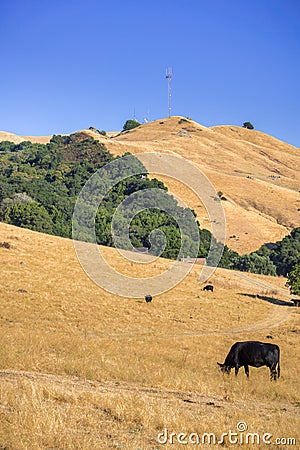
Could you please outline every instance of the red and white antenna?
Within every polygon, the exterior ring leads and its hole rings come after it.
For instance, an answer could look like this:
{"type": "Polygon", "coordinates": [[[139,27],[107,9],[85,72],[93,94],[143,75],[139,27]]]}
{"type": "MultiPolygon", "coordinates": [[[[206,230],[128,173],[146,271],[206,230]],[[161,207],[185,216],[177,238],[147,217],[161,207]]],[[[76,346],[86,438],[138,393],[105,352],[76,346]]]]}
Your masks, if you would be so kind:
{"type": "Polygon", "coordinates": [[[172,69],[170,66],[166,71],[166,78],[168,81],[168,117],[172,116],[171,115],[171,83],[172,73],[172,69]]]}

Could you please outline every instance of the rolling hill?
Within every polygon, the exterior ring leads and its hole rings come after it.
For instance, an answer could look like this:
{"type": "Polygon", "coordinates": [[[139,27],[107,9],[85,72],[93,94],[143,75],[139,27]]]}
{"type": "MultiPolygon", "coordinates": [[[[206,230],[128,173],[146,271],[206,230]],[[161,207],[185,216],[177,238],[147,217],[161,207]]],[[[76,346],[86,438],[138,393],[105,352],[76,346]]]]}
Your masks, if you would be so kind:
{"type": "MultiPolygon", "coordinates": [[[[149,305],[141,298],[122,297],[106,291],[89,278],[77,260],[73,241],[0,223],[0,262],[1,274],[0,297],[0,449],[101,449],[156,450],[160,448],[182,448],[181,444],[159,445],[156,439],[161,432],[194,434],[213,433],[218,437],[230,430],[236,431],[242,422],[250,433],[271,433],[271,442],[281,438],[282,448],[286,447],[283,440],[294,439],[299,443],[300,416],[298,372],[299,360],[300,309],[292,306],[285,277],[274,277],[217,269],[209,280],[214,286],[214,292],[203,291],[203,284],[198,281],[203,267],[195,264],[186,277],[172,289],[155,296],[149,305]],[[281,351],[281,376],[277,383],[270,383],[267,367],[256,369],[251,367],[249,381],[241,370],[238,377],[222,375],[216,364],[223,361],[232,343],[241,340],[259,340],[279,344],[281,351]]],[[[207,128],[183,117],[172,117],[143,125],[126,133],[115,133],[104,136],[89,130],[82,131],[104,143],[113,154],[158,152],[186,158],[203,172],[227,200],[221,200],[226,216],[228,245],[241,253],[254,250],[265,242],[280,239],[293,227],[299,226],[299,149],[289,145],[258,131],[229,126],[207,128]]],[[[99,247],[111,268],[125,276],[145,279],[161,273],[168,273],[174,261],[140,254],[134,261],[128,252],[127,259],[114,248],[99,247]]],[[[191,189],[170,177],[164,177],[164,181],[171,192],[195,210],[203,227],[210,228],[211,223],[203,205],[191,189]]],[[[0,140],[49,142],[50,137],[24,137],[1,132],[0,140]]],[[[228,443],[215,448],[235,449],[236,445],[228,443]]],[[[253,449],[252,442],[242,444],[245,450],[253,449]]],[[[261,442],[259,448],[270,448],[261,442]]]]}
{"type": "MultiPolygon", "coordinates": [[[[1,403],[0,426],[0,447],[20,450],[45,448],[95,450],[123,448],[130,450],[154,450],[158,449],[157,436],[167,428],[170,433],[220,433],[235,430],[239,422],[245,422],[250,433],[271,433],[273,442],[275,438],[299,438],[300,419],[298,374],[299,360],[298,352],[300,325],[298,308],[291,307],[284,278],[241,273],[218,268],[210,280],[215,288],[214,292],[204,292],[199,281],[201,267],[194,265],[187,277],[173,289],[155,297],[149,305],[142,299],[123,298],[105,291],[90,280],[80,266],[71,240],[43,234],[1,223],[0,232],[0,245],[1,284],[0,289],[0,395],[1,403]],[[266,341],[268,335],[281,349],[281,377],[277,383],[270,383],[268,368],[250,369],[249,381],[242,371],[237,378],[223,376],[217,368],[216,362],[224,359],[233,341],[252,339],[266,341]]],[[[102,247],[102,251],[109,264],[119,272],[132,277],[146,277],[168,270],[171,261],[159,258],[150,263],[139,264],[123,258],[116,249],[102,247]]],[[[254,448],[251,443],[243,445],[246,450],[254,448]]],[[[225,448],[236,448],[228,443],[225,448]]],[[[175,444],[169,448],[182,448],[175,444]]]]}
{"type": "MultiPolygon", "coordinates": [[[[244,253],[256,250],[264,243],[280,240],[293,228],[300,225],[299,210],[300,206],[299,181],[300,153],[299,149],[259,131],[233,126],[218,126],[207,128],[189,119],[175,116],[170,118],[154,121],[123,133],[109,133],[106,137],[91,130],[84,130],[85,133],[104,143],[109,151],[116,155],[122,155],[126,152],[136,153],[155,152],[177,155],[190,161],[206,175],[217,191],[221,191],[226,200],[222,200],[226,218],[227,245],[240,253],[244,253]]],[[[195,211],[202,227],[211,229],[210,219],[204,205],[189,187],[169,177],[159,177],[166,183],[168,189],[195,211]]],[[[8,133],[0,132],[0,140],[10,140],[17,143],[24,139],[44,143],[49,141],[51,137],[21,137],[8,133]]]]}

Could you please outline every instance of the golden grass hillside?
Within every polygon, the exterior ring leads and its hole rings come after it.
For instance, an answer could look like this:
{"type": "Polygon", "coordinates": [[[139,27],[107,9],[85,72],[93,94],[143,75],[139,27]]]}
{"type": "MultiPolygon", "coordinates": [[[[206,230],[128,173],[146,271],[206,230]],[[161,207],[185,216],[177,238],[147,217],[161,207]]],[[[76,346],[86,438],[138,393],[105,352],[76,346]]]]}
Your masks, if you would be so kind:
{"type": "MultiPolygon", "coordinates": [[[[149,305],[142,299],[123,298],[106,292],[90,280],[79,265],[71,240],[41,234],[0,223],[0,243],[8,243],[10,248],[0,248],[1,285],[0,290],[0,329],[1,335],[0,360],[0,448],[12,450],[59,449],[105,450],[110,449],[144,450],[198,448],[194,445],[158,444],[157,437],[160,432],[195,434],[214,433],[220,438],[221,432],[236,431],[237,422],[246,422],[250,433],[270,433],[272,443],[277,438],[293,438],[298,442],[288,448],[298,448],[300,440],[299,356],[300,310],[291,305],[284,278],[279,278],[234,272],[218,269],[210,280],[215,287],[214,292],[204,292],[198,281],[201,267],[195,265],[188,276],[172,290],[157,296],[149,305]],[[268,368],[251,368],[249,381],[242,372],[225,378],[217,368],[216,361],[223,361],[230,347],[235,341],[248,339],[272,342],[280,345],[282,377],[276,383],[270,382],[268,368]]],[[[168,269],[169,260],[158,259],[150,264],[129,263],[113,249],[101,248],[104,255],[117,271],[137,277],[144,277],[168,269]]],[[[238,445],[227,443],[197,447],[232,449],[238,445]]],[[[254,445],[250,443],[241,448],[271,448],[266,444],[254,445]]],[[[277,445],[281,450],[287,446],[277,445]]],[[[246,435],[240,432],[239,439],[246,435]]]]}
{"type": "Polygon", "coordinates": [[[51,136],[19,136],[13,133],[2,131],[0,131],[0,142],[3,141],[9,141],[13,142],[17,144],[23,141],[30,141],[34,143],[40,143],[45,144],[49,142],[50,142],[51,136]]]}
{"type": "MultiPolygon", "coordinates": [[[[189,119],[173,116],[174,117],[154,121],[124,133],[109,133],[105,137],[90,130],[85,130],[86,133],[103,142],[114,155],[122,155],[126,152],[136,153],[147,152],[157,152],[176,155],[191,162],[207,176],[217,191],[221,191],[227,200],[222,202],[226,218],[227,245],[240,253],[246,253],[257,249],[266,242],[274,242],[281,239],[290,232],[292,228],[300,225],[299,169],[300,165],[300,154],[299,149],[264,133],[235,126],[218,126],[207,128],[189,119]]],[[[165,182],[171,192],[184,201],[190,207],[194,209],[202,227],[211,229],[211,220],[203,204],[190,188],[171,178],[160,178],[165,182]]],[[[43,143],[49,142],[50,137],[17,136],[10,133],[0,132],[0,140],[11,140],[17,143],[24,139],[43,143]]]]}
{"type": "MultiPolygon", "coordinates": [[[[108,149],[114,154],[122,154],[126,151],[134,153],[155,151],[161,153],[174,154],[184,158],[193,163],[209,178],[216,190],[222,192],[228,201],[222,201],[227,223],[227,243],[229,247],[242,253],[256,250],[264,243],[282,239],[290,229],[299,225],[299,180],[300,154],[299,149],[261,132],[234,126],[221,126],[206,128],[191,120],[180,117],[173,117],[152,122],[106,140],[108,149]]],[[[186,187],[169,178],[163,180],[172,192],[181,198],[195,211],[203,227],[210,228],[208,214],[200,200],[186,187]]]]}

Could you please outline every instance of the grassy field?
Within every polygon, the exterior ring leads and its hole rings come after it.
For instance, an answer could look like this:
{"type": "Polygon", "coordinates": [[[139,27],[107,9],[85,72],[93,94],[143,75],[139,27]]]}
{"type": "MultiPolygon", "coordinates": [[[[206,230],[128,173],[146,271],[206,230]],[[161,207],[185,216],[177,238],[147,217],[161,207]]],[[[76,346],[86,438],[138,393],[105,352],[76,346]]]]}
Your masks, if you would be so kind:
{"type": "MultiPolygon", "coordinates": [[[[160,444],[156,439],[166,428],[169,433],[215,433],[219,439],[222,433],[236,430],[237,422],[246,422],[250,433],[272,433],[272,443],[277,438],[295,438],[299,442],[289,448],[299,448],[300,436],[299,354],[300,310],[290,305],[285,279],[238,273],[218,269],[210,280],[215,287],[215,292],[204,292],[198,281],[201,266],[194,266],[190,274],[175,288],[157,297],[149,305],[142,299],[123,298],[103,291],[87,277],[76,258],[72,241],[0,224],[0,242],[9,242],[11,249],[0,248],[1,286],[0,330],[1,334],[0,359],[0,448],[12,450],[59,449],[118,449],[141,450],[192,448],[235,448],[238,444],[182,445],[173,439],[174,443],[160,444]],[[234,341],[247,339],[272,342],[280,345],[282,375],[278,382],[270,382],[268,368],[251,368],[249,381],[242,370],[238,376],[223,376],[217,368],[217,361],[222,362],[234,341]]],[[[120,271],[138,277],[168,269],[169,261],[160,259],[148,266],[131,263],[129,267],[115,250],[106,248],[103,252],[108,261],[120,271]]],[[[242,448],[271,448],[266,444],[243,444],[242,448]]],[[[238,439],[244,438],[247,432],[238,432],[238,439]]],[[[282,449],[288,447],[282,444],[275,447],[282,449]]]]}

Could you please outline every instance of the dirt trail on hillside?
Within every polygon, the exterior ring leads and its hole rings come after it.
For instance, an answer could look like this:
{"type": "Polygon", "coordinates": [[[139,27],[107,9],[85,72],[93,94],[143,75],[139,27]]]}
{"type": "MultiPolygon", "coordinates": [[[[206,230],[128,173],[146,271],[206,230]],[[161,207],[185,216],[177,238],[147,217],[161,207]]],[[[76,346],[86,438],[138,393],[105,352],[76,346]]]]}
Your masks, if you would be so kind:
{"type": "MultiPolygon", "coordinates": [[[[225,396],[211,395],[205,395],[198,392],[187,392],[174,390],[154,388],[143,386],[136,383],[123,382],[101,382],[84,379],[77,377],[35,372],[11,370],[0,370],[0,382],[8,382],[16,385],[20,382],[28,382],[41,387],[47,387],[58,391],[63,390],[64,394],[73,395],[76,393],[76,396],[86,393],[99,396],[104,395],[118,395],[125,393],[134,396],[138,395],[162,402],[181,402],[181,407],[188,408],[230,408],[234,407],[241,410],[246,406],[243,400],[229,399],[225,396]]],[[[300,410],[298,406],[285,401],[277,404],[278,409],[285,411],[296,416],[300,416],[300,410]]],[[[257,403],[247,404],[247,410],[257,411],[257,407],[262,412],[269,412],[272,407],[272,402],[259,402],[259,406],[257,403]]]]}
{"type": "MultiPolygon", "coordinates": [[[[216,336],[233,335],[237,335],[243,333],[257,333],[278,327],[280,325],[289,319],[293,311],[293,308],[289,306],[282,306],[274,305],[274,310],[269,316],[260,321],[245,326],[227,329],[200,330],[194,332],[172,333],[169,334],[140,332],[128,332],[107,334],[99,336],[90,332],[88,338],[90,341],[110,340],[117,339],[117,340],[129,338],[158,339],[169,339],[207,336],[212,335],[216,336]]],[[[267,298],[266,296],[261,298],[267,298]]]]}

